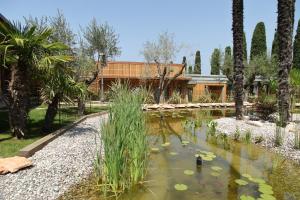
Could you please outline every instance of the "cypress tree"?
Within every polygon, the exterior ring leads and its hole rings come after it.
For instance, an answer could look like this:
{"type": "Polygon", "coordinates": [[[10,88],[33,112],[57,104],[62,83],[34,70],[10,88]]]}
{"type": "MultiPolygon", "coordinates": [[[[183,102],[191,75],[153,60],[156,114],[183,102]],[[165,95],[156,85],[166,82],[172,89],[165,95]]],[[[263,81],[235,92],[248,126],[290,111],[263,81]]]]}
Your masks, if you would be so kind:
{"type": "Polygon", "coordinates": [[[194,73],[197,74],[201,74],[201,57],[199,49],[197,52],[196,50],[195,60],[194,73]]]}
{"type": "Polygon", "coordinates": [[[188,69],[188,74],[193,74],[193,70],[192,66],[189,66],[188,69]]]}
{"type": "Polygon", "coordinates": [[[243,60],[247,62],[247,45],[245,33],[244,31],[243,36],[243,60]]]}
{"type": "Polygon", "coordinates": [[[278,60],[279,47],[278,36],[277,29],[274,34],[274,40],[273,38],[272,46],[271,57],[277,60],[278,60]]]}
{"type": "Polygon", "coordinates": [[[256,26],[254,31],[253,33],[251,45],[250,60],[253,60],[256,56],[260,56],[267,55],[267,51],[266,38],[265,26],[263,22],[259,22],[256,26]]]}
{"type": "Polygon", "coordinates": [[[221,53],[219,49],[214,49],[214,50],[211,57],[211,75],[219,75],[220,73],[221,64],[220,63],[221,57],[221,53]]]}
{"type": "Polygon", "coordinates": [[[293,47],[293,67],[299,69],[300,69],[300,21],[299,19],[298,24],[295,37],[293,47]]]}
{"type": "Polygon", "coordinates": [[[232,51],[230,46],[228,46],[225,48],[224,63],[223,61],[222,72],[225,76],[226,75],[229,80],[229,85],[231,85],[233,81],[233,64],[232,51]]]}

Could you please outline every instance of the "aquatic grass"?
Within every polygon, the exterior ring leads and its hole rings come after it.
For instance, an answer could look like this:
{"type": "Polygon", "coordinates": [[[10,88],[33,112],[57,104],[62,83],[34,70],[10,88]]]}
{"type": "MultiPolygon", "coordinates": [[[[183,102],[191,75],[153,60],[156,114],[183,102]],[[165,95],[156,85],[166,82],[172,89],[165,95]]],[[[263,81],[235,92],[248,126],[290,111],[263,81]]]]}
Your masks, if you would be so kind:
{"type": "Polygon", "coordinates": [[[235,131],[233,135],[233,139],[236,141],[238,141],[240,138],[241,133],[239,128],[237,125],[235,131]]]}
{"type": "Polygon", "coordinates": [[[300,149],[300,124],[297,124],[295,128],[294,139],[294,148],[296,149],[300,149]]]}
{"type": "Polygon", "coordinates": [[[113,99],[110,108],[108,121],[101,126],[101,137],[103,148],[103,159],[97,158],[97,166],[96,171],[98,171],[100,186],[101,191],[106,195],[112,192],[117,197],[120,193],[130,189],[141,182],[145,178],[148,155],[148,145],[146,135],[146,127],[144,114],[142,111],[142,107],[143,100],[142,96],[132,92],[130,90],[127,85],[121,85],[113,95],[113,99]]]}
{"type": "Polygon", "coordinates": [[[208,129],[206,132],[207,136],[212,136],[213,138],[216,134],[216,132],[217,122],[213,121],[209,121],[207,125],[208,129]]]}
{"type": "Polygon", "coordinates": [[[245,138],[244,139],[247,144],[249,144],[251,141],[252,136],[252,132],[249,130],[248,129],[245,133],[245,138]]]}
{"type": "Polygon", "coordinates": [[[275,136],[275,140],[274,142],[277,147],[282,145],[283,143],[283,136],[285,129],[278,125],[276,125],[275,136]]]}

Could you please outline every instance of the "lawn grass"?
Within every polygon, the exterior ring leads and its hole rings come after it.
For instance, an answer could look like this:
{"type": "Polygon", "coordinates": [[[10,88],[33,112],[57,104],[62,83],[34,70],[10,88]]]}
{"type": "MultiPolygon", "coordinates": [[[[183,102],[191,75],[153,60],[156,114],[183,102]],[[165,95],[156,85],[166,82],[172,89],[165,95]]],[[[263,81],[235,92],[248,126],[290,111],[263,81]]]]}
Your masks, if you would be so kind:
{"type": "MultiPolygon", "coordinates": [[[[44,117],[46,112],[46,108],[45,104],[35,108],[31,110],[29,114],[28,129],[28,133],[25,139],[19,140],[11,136],[9,126],[8,117],[8,113],[4,110],[0,110],[0,157],[6,157],[13,156],[18,154],[19,150],[28,145],[45,136],[41,129],[43,125],[44,121],[44,117]]],[[[61,107],[60,110],[55,119],[53,127],[53,131],[57,130],[66,125],[74,121],[80,117],[77,114],[77,107],[61,107]]],[[[105,107],[93,106],[86,108],[86,114],[96,113],[108,109],[105,107]]]]}

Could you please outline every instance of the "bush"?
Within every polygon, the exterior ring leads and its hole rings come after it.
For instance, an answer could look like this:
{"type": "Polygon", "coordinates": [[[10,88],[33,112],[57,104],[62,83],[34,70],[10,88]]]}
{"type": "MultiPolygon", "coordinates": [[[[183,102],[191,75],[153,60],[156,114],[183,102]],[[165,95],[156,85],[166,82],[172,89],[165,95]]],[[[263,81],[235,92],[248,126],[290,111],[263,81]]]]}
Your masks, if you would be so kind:
{"type": "Polygon", "coordinates": [[[205,95],[201,95],[198,100],[197,102],[202,103],[212,103],[213,101],[210,94],[203,94],[205,95]]]}
{"type": "Polygon", "coordinates": [[[104,152],[99,154],[95,165],[101,188],[105,195],[109,192],[113,192],[117,198],[119,193],[130,189],[144,179],[146,171],[148,156],[148,145],[146,135],[146,127],[144,114],[142,110],[143,96],[138,92],[134,92],[129,89],[127,85],[116,85],[115,89],[112,95],[112,103],[110,107],[110,113],[108,121],[101,126],[101,138],[104,152]],[[104,154],[103,160],[99,157],[104,154]]]}
{"type": "Polygon", "coordinates": [[[168,101],[168,103],[173,104],[178,104],[183,103],[183,101],[179,92],[175,91],[174,91],[168,101]]]}
{"type": "Polygon", "coordinates": [[[272,95],[267,95],[263,94],[258,98],[256,103],[255,106],[256,112],[257,112],[259,117],[264,120],[268,120],[270,115],[276,112],[277,110],[277,101],[276,96],[272,95]]]}

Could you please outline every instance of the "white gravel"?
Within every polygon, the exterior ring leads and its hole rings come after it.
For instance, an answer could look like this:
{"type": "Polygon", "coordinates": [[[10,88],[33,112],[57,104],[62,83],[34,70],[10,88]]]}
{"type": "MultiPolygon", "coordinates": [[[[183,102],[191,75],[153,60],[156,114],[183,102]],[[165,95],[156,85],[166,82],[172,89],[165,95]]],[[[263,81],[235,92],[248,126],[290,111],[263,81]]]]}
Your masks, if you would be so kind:
{"type": "Polygon", "coordinates": [[[271,150],[281,154],[286,157],[294,160],[300,163],[300,150],[294,149],[294,144],[295,130],[299,130],[300,126],[295,124],[296,123],[291,123],[282,131],[283,135],[283,144],[277,148],[275,145],[275,139],[276,127],[275,123],[265,122],[258,122],[263,126],[255,126],[248,123],[258,123],[253,121],[247,120],[237,120],[234,118],[220,118],[220,119],[213,120],[217,122],[217,131],[228,135],[232,137],[237,128],[241,131],[241,137],[244,137],[246,131],[250,130],[252,138],[252,142],[255,143],[255,137],[259,137],[262,136],[264,140],[259,145],[266,147],[271,150]]]}
{"type": "Polygon", "coordinates": [[[20,171],[14,174],[8,174],[0,177],[0,200],[46,200],[56,199],[65,192],[73,185],[88,177],[93,172],[93,164],[96,152],[99,148],[99,131],[101,120],[105,119],[108,115],[103,115],[87,119],[57,138],[42,149],[29,158],[33,163],[33,167],[20,171]]]}

